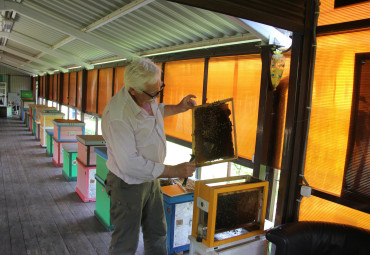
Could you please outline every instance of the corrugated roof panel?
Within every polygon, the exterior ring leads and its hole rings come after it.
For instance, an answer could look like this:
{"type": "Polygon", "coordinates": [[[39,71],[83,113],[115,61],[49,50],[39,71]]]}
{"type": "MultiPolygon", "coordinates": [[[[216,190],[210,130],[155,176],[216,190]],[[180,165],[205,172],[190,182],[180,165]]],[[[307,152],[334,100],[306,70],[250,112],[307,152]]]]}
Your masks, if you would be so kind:
{"type": "Polygon", "coordinates": [[[18,19],[14,22],[13,31],[17,32],[26,36],[32,38],[49,45],[52,45],[60,41],[66,37],[67,35],[60,32],[47,26],[33,20],[22,15],[19,15],[19,19],[18,19]]]}
{"type": "Polygon", "coordinates": [[[75,39],[69,43],[61,47],[60,49],[64,51],[69,52],[80,58],[82,59],[80,60],[87,62],[103,58],[112,57],[116,55],[100,49],[96,47],[90,45],[80,40],[75,39]]]}
{"type": "Polygon", "coordinates": [[[31,6],[37,8],[41,11],[45,11],[48,13],[52,13],[65,21],[73,23],[75,26],[81,29],[107,15],[131,2],[132,1],[125,1],[113,0],[107,1],[85,0],[84,1],[78,0],[61,1],[59,0],[29,0],[25,2],[25,5],[31,6]]]}
{"type": "Polygon", "coordinates": [[[41,55],[40,60],[42,60],[48,62],[52,63],[50,64],[55,64],[60,66],[64,66],[72,64],[71,63],[71,61],[69,61],[62,59],[54,57],[50,55],[46,55],[46,54],[42,56],[41,55]]]}
{"type": "Polygon", "coordinates": [[[41,53],[37,50],[35,50],[31,48],[17,42],[10,40],[8,40],[6,46],[7,47],[14,50],[19,51],[19,52],[33,57],[39,53],[41,53]]]}
{"type": "Polygon", "coordinates": [[[4,63],[0,63],[0,74],[13,75],[30,75],[30,73],[22,70],[18,68],[10,66],[9,65],[4,63]]]}

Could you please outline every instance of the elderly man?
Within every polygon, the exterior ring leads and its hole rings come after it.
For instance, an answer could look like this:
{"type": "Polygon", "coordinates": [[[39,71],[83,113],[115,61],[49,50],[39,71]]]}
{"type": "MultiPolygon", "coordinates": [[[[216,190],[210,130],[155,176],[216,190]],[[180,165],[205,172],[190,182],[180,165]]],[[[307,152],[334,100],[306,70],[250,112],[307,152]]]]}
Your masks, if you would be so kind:
{"type": "Polygon", "coordinates": [[[107,147],[108,160],[106,164],[110,171],[107,176],[106,183],[106,189],[111,198],[111,219],[114,226],[114,230],[108,254],[135,254],[138,245],[140,226],[142,226],[145,254],[156,255],[167,254],[166,239],[166,222],[163,205],[163,199],[158,178],[163,177],[191,177],[195,169],[195,164],[188,162],[173,166],[163,164],[166,152],[166,142],[163,118],[172,115],[186,111],[196,105],[193,95],[187,95],[178,105],[170,105],[158,104],[156,99],[165,86],[161,81],[161,71],[151,60],[143,58],[132,61],[126,68],[124,76],[124,86],[110,101],[104,111],[102,118],[102,131],[107,147]]]}

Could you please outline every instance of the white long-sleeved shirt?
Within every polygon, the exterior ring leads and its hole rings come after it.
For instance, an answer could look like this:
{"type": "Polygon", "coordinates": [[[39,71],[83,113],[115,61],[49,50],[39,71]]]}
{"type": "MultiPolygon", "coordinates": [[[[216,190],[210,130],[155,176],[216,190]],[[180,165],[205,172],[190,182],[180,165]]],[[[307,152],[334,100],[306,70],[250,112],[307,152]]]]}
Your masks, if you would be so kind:
{"type": "Polygon", "coordinates": [[[151,181],[161,175],[164,170],[164,161],[166,153],[166,142],[163,119],[164,113],[164,104],[159,104],[154,100],[151,104],[152,111],[154,116],[149,115],[146,111],[137,105],[125,87],[123,87],[108,103],[102,115],[102,130],[103,136],[106,142],[108,159],[106,163],[109,170],[128,184],[138,184],[151,181]]]}

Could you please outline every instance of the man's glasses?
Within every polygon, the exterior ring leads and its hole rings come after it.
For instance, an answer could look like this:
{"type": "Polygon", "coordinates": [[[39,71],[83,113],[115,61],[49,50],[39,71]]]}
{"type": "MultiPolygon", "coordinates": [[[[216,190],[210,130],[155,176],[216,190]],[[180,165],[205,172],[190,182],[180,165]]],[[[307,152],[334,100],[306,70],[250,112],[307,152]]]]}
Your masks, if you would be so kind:
{"type": "Polygon", "coordinates": [[[162,81],[162,85],[160,87],[159,91],[158,91],[153,95],[150,94],[144,91],[141,91],[144,93],[148,96],[152,98],[153,99],[155,99],[163,90],[165,86],[165,85],[162,81]]]}

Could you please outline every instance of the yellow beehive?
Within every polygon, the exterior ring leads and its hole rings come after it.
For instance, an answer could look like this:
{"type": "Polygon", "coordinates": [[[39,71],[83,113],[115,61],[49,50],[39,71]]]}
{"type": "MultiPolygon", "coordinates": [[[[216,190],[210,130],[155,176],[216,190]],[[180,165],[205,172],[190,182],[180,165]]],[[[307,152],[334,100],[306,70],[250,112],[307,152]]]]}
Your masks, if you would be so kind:
{"type": "Polygon", "coordinates": [[[268,188],[268,182],[246,175],[242,176],[238,176],[198,181],[195,183],[193,216],[192,236],[204,244],[209,247],[213,247],[247,238],[264,232],[264,223],[266,211],[268,188]]]}

